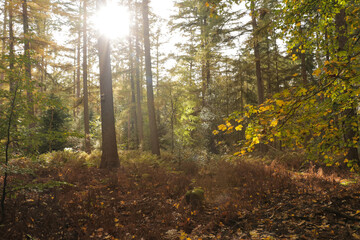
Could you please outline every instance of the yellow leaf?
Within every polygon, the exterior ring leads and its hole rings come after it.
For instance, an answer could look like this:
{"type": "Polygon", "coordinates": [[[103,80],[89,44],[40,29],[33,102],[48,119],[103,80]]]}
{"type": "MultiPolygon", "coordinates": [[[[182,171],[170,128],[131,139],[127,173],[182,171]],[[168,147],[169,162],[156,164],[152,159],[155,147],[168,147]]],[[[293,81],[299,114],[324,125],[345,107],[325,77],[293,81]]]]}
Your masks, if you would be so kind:
{"type": "Polygon", "coordinates": [[[321,69],[316,69],[313,73],[313,75],[318,76],[320,75],[321,71],[321,69]]]}
{"type": "Polygon", "coordinates": [[[286,103],[282,100],[276,100],[276,104],[281,107],[282,106],[286,103]]]}
{"type": "Polygon", "coordinates": [[[218,126],[218,129],[221,131],[226,131],[227,129],[226,125],[222,124],[218,126]]]}
{"type": "Polygon", "coordinates": [[[295,25],[298,27],[300,27],[301,26],[301,22],[300,22],[295,25]]]}
{"type": "Polygon", "coordinates": [[[206,7],[209,7],[211,5],[207,2],[205,3],[206,7]]]}
{"type": "Polygon", "coordinates": [[[243,127],[242,125],[239,125],[235,127],[236,132],[237,131],[241,131],[243,127]]]}
{"type": "Polygon", "coordinates": [[[114,222],[118,222],[119,220],[120,219],[114,218],[114,222]]]}
{"type": "Polygon", "coordinates": [[[215,135],[219,134],[219,131],[218,130],[214,130],[213,133],[213,135],[215,135]]]}
{"type": "Polygon", "coordinates": [[[275,118],[273,121],[272,119],[270,126],[273,127],[277,126],[278,122],[277,118],[276,120],[275,118]]]}

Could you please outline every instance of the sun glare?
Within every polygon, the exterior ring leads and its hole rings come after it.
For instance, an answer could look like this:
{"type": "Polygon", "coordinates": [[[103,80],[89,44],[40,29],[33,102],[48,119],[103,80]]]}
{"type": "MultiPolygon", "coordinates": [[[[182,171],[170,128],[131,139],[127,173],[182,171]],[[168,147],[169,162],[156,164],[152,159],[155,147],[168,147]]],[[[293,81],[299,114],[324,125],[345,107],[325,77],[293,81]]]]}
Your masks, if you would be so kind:
{"type": "Polygon", "coordinates": [[[102,7],[97,13],[93,20],[93,22],[97,30],[103,35],[111,39],[120,38],[125,37],[129,32],[129,13],[127,8],[123,6],[113,3],[108,3],[107,6],[102,7]]]}

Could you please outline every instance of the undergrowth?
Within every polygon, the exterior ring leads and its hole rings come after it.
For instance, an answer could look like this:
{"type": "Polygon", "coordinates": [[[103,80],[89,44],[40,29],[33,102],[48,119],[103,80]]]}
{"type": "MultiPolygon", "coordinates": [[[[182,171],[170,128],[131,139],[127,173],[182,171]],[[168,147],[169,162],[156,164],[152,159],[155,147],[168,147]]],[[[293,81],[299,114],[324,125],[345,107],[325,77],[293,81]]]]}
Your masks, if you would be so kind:
{"type": "MultiPolygon", "coordinates": [[[[175,239],[259,239],[263,236],[289,239],[293,230],[315,240],[321,237],[351,236],[359,234],[357,228],[346,228],[341,226],[330,230],[317,227],[318,221],[336,221],[319,211],[319,219],[303,216],[308,212],[314,211],[314,206],[318,209],[335,209],[334,204],[340,208],[344,206],[355,211],[346,220],[357,219],[358,210],[353,200],[359,189],[354,176],[348,180],[349,186],[344,186],[344,176],[319,166],[311,165],[302,172],[290,171],[295,168],[282,162],[285,158],[270,162],[257,158],[207,157],[200,161],[196,157],[190,158],[178,157],[166,152],[161,159],[149,153],[133,151],[120,151],[121,168],[112,171],[97,169],[102,153],[95,150],[91,155],[82,152],[62,151],[41,155],[35,160],[21,158],[13,160],[10,169],[9,197],[6,202],[7,217],[5,225],[0,226],[0,239],[175,239]],[[184,195],[193,189],[202,189],[205,198],[200,205],[187,201],[184,195]],[[307,228],[296,226],[297,219],[302,219],[307,228]],[[313,235],[312,231],[316,231],[318,235],[313,235]]],[[[285,157],[298,156],[293,154],[285,157]]]]}

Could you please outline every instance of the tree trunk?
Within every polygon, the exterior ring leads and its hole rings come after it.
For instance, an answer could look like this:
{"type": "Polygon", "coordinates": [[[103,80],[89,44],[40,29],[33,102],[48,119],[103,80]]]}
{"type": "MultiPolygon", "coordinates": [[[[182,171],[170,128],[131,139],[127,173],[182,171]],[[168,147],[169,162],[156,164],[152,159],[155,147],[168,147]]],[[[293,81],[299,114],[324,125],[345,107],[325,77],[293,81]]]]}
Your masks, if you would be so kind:
{"type": "MultiPolygon", "coordinates": [[[[160,57],[160,50],[159,52],[160,44],[159,40],[160,36],[160,29],[158,29],[156,37],[156,95],[158,99],[160,95],[160,57]]],[[[156,112],[157,126],[161,126],[161,121],[160,110],[159,106],[156,106],[156,112]]]]}
{"type": "MultiPolygon", "coordinates": [[[[143,124],[142,105],[142,87],[141,82],[140,63],[140,59],[139,38],[139,32],[135,30],[135,49],[136,53],[135,60],[135,68],[136,88],[136,97],[137,95],[136,104],[137,124],[139,147],[141,151],[143,149],[144,139],[143,124]]],[[[136,7],[135,16],[135,25],[138,26],[138,10],[136,7]]]]}
{"type": "Polygon", "coordinates": [[[207,20],[207,16],[202,19],[201,31],[201,35],[203,36],[201,41],[202,41],[201,45],[202,49],[205,53],[202,60],[202,67],[201,71],[202,77],[202,107],[206,107],[206,97],[210,81],[210,66],[209,53],[207,49],[208,39],[208,35],[206,29],[208,25],[207,20]]]}
{"type": "Polygon", "coordinates": [[[258,38],[257,27],[257,23],[255,9],[255,1],[253,0],[251,2],[251,12],[252,22],[253,34],[254,50],[256,69],[257,86],[258,96],[258,103],[261,104],[264,102],[264,86],[262,78],[261,68],[260,53],[260,47],[258,38]]]}
{"type": "Polygon", "coordinates": [[[274,60],[275,62],[275,69],[276,77],[275,92],[278,93],[280,92],[280,86],[279,69],[279,65],[278,67],[279,63],[278,59],[279,53],[278,48],[276,40],[276,36],[274,39],[275,51],[275,56],[274,54],[275,58],[274,60]]]}
{"type": "MultiPolygon", "coordinates": [[[[306,57],[305,53],[301,52],[304,50],[303,47],[303,43],[301,43],[301,49],[299,49],[300,51],[301,66],[301,73],[302,83],[305,87],[308,83],[307,77],[306,62],[306,57]]],[[[300,34],[302,34],[302,30],[303,32],[301,25],[299,30],[300,32],[300,34]]]]}
{"type": "MultiPolygon", "coordinates": [[[[80,84],[81,66],[81,27],[80,18],[79,16],[78,26],[78,30],[77,47],[77,69],[76,77],[77,75],[76,82],[76,115],[80,114],[79,113],[79,103],[81,95],[81,82],[80,84]]],[[[79,13],[81,13],[81,3],[80,1],[79,13]]]]}
{"type": "Polygon", "coordinates": [[[171,112],[171,143],[171,153],[174,153],[175,143],[175,135],[174,131],[175,119],[175,110],[173,98],[172,91],[172,86],[170,82],[170,96],[171,112]]]}
{"type": "MultiPolygon", "coordinates": [[[[264,102],[264,85],[262,77],[261,69],[260,52],[260,47],[258,38],[259,38],[257,31],[257,25],[255,9],[255,1],[253,0],[251,2],[251,9],[252,25],[253,31],[254,51],[256,70],[257,85],[258,95],[258,103],[261,104],[264,102]]],[[[259,147],[259,148],[261,152],[266,152],[267,150],[267,146],[260,142],[259,147]]]]}
{"type": "Polygon", "coordinates": [[[267,94],[270,98],[273,93],[273,85],[271,69],[271,58],[270,43],[271,39],[270,41],[269,36],[266,37],[267,47],[267,87],[267,94]]]}
{"type": "MultiPolygon", "coordinates": [[[[137,149],[139,146],[138,130],[136,107],[136,99],[135,82],[134,77],[135,73],[134,64],[134,57],[133,36],[133,30],[134,26],[130,25],[129,26],[129,70],[130,68],[129,75],[130,85],[131,89],[130,104],[130,136],[132,141],[131,147],[137,149]]],[[[131,6],[131,0],[129,0],[128,5],[129,3],[129,9],[131,6]]]]}
{"type": "MultiPolygon", "coordinates": [[[[74,68],[73,73],[73,93],[72,91],[73,97],[73,116],[75,120],[76,114],[76,103],[77,105],[76,89],[77,71],[76,63],[77,59],[77,48],[75,43],[74,49],[73,64],[74,68]]],[[[41,85],[44,85],[43,84],[43,74],[41,74],[41,85]]],[[[44,57],[42,57],[42,64],[44,61],[44,57]]],[[[43,91],[43,87],[41,86],[41,92],[43,91]]]]}
{"type": "MultiPolygon", "coordinates": [[[[357,117],[357,113],[356,106],[357,108],[356,100],[350,99],[352,103],[350,108],[344,111],[345,121],[343,122],[344,128],[345,134],[344,132],[345,143],[351,144],[356,139],[358,140],[358,131],[355,131],[352,124],[358,124],[357,117]]],[[[344,8],[342,8],[339,13],[335,17],[336,29],[338,33],[338,43],[339,45],[338,52],[347,51],[346,47],[348,39],[347,37],[346,22],[346,13],[344,8]]],[[[359,164],[359,155],[357,146],[352,147],[350,146],[345,159],[352,160],[356,160],[359,164]]]]}
{"type": "MultiPolygon", "coordinates": [[[[3,35],[2,41],[1,56],[2,62],[5,62],[5,55],[6,47],[5,49],[6,44],[6,40],[5,36],[7,35],[7,15],[8,12],[7,7],[7,0],[4,0],[4,5],[3,16],[4,14],[3,22],[2,37],[3,35]]],[[[1,71],[0,76],[0,87],[1,89],[2,82],[5,78],[5,74],[4,71],[1,71]]],[[[1,104],[1,100],[0,102],[1,104]]]]}
{"type": "MultiPolygon", "coordinates": [[[[115,126],[114,109],[113,102],[112,79],[111,65],[110,52],[110,41],[104,35],[100,35],[98,39],[99,60],[100,76],[100,83],[101,105],[102,139],[102,155],[101,159],[100,168],[106,168],[110,169],[120,167],[120,162],[117,149],[115,126]]],[[[106,0],[97,0],[97,8],[100,8],[106,4],[106,0]]]]}
{"type": "Polygon", "coordinates": [[[91,153],[90,132],[89,116],[88,97],[88,80],[87,82],[88,74],[87,52],[87,0],[84,0],[83,10],[83,93],[84,115],[84,120],[85,142],[85,152],[89,154],[91,153]]]}
{"type": "Polygon", "coordinates": [[[18,87],[17,83],[14,87],[14,89],[13,96],[10,102],[11,104],[10,108],[10,112],[8,120],[6,124],[6,129],[7,127],[6,133],[5,154],[5,159],[4,166],[5,168],[3,182],[2,194],[0,202],[1,210],[1,215],[0,224],[1,224],[5,222],[5,201],[7,192],[6,192],[8,176],[9,154],[9,150],[11,142],[11,129],[14,124],[13,121],[16,118],[15,113],[16,103],[18,92],[18,87]]]}
{"type": "Polygon", "coordinates": [[[153,86],[152,76],[151,63],[150,45],[149,32],[149,22],[148,15],[149,11],[148,6],[148,0],[143,0],[143,24],[144,36],[145,58],[146,73],[147,93],[148,110],[149,118],[150,135],[151,149],[153,154],[160,155],[160,150],[156,120],[155,111],[154,101],[153,86]]]}
{"type": "Polygon", "coordinates": [[[15,84],[15,80],[13,70],[14,72],[15,62],[14,43],[14,39],[13,20],[13,4],[12,0],[9,0],[9,44],[9,71],[10,69],[9,78],[10,92],[12,93],[14,92],[15,84]]]}

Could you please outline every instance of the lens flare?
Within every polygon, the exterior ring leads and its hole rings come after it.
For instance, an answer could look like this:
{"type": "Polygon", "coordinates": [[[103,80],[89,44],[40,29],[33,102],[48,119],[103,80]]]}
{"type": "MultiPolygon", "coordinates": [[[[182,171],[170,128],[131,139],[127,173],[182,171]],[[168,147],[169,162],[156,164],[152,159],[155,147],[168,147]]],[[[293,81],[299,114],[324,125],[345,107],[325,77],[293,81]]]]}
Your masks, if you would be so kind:
{"type": "Polygon", "coordinates": [[[129,12],[127,8],[123,6],[113,3],[108,3],[107,5],[99,9],[92,21],[99,33],[111,39],[122,38],[128,35],[129,31],[130,18],[129,17],[129,12]]]}

